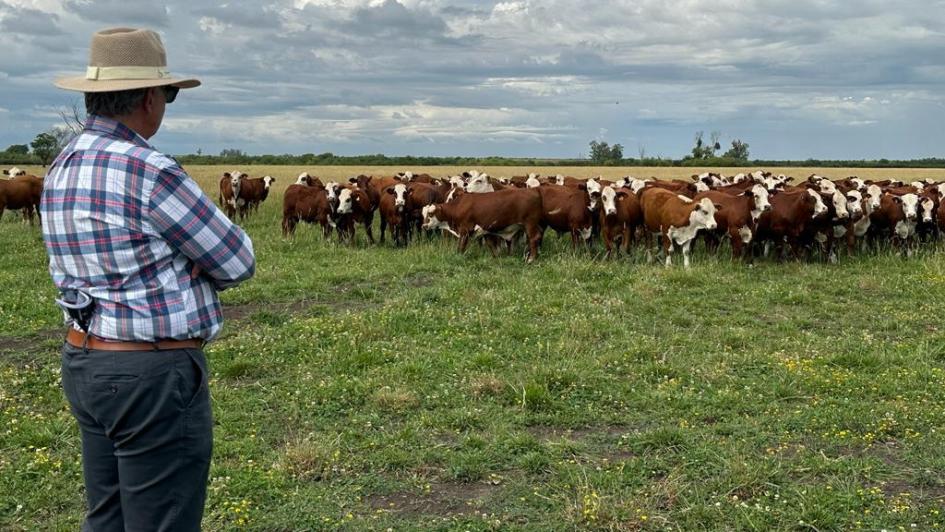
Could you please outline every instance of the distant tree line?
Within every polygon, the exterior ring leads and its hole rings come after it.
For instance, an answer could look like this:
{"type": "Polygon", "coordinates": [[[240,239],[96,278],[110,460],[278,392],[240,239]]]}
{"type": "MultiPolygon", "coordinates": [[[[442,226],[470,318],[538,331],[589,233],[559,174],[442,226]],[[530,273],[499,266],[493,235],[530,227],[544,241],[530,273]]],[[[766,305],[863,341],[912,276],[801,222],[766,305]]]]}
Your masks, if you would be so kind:
{"type": "MultiPolygon", "coordinates": [[[[517,158],[496,156],[470,157],[389,156],[382,154],[344,156],[328,153],[250,155],[237,148],[226,148],[217,155],[204,154],[199,148],[195,154],[178,155],[176,159],[184,165],[236,165],[351,166],[396,166],[405,167],[428,166],[630,166],[749,167],[772,167],[781,166],[804,167],[899,168],[945,168],[945,158],[929,158],[906,160],[879,159],[875,160],[753,160],[749,158],[749,144],[734,138],[729,149],[721,154],[720,132],[712,131],[707,142],[703,131],[695,133],[692,152],[681,159],[647,156],[645,148],[640,146],[638,157],[625,157],[620,143],[610,144],[602,139],[589,142],[590,153],[588,158],[517,158]]],[[[72,113],[62,113],[65,126],[54,127],[40,134],[29,144],[13,144],[0,153],[0,165],[47,165],[82,127],[82,120],[74,107],[72,113]]]]}

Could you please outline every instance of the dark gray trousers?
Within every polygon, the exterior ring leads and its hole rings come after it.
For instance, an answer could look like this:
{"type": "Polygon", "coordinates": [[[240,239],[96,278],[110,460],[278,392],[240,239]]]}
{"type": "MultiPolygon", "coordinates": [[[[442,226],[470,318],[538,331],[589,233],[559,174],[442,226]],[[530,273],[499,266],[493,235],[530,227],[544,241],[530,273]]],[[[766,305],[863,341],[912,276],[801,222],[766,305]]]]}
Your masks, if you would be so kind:
{"type": "Polygon", "coordinates": [[[83,468],[87,495],[88,513],[83,527],[84,531],[199,531],[205,501],[212,447],[212,421],[207,378],[207,363],[203,352],[197,349],[121,352],[85,350],[66,344],[62,351],[62,386],[81,431],[83,468]]]}

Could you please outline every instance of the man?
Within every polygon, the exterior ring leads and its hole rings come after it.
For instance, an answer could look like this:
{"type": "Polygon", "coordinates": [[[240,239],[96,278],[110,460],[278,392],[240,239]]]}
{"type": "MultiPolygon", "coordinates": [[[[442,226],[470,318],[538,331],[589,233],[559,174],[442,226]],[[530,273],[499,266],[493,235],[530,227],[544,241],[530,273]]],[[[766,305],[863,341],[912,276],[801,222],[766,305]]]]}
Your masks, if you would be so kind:
{"type": "Polygon", "coordinates": [[[88,511],[83,530],[199,530],[204,505],[212,445],[212,423],[203,344],[218,335],[223,321],[217,292],[240,283],[255,274],[255,260],[251,240],[224,216],[173,159],[157,151],[146,141],[159,130],[167,104],[173,102],[181,88],[198,87],[198,80],[173,78],[167,70],[164,47],[158,35],[150,30],[118,28],[95,33],[91,42],[89,65],[85,76],[56,80],[60,88],[84,92],[88,118],[83,131],[62,151],[48,171],[40,208],[50,273],[60,292],[70,326],[62,353],[62,384],[80,429],[88,511]]]}

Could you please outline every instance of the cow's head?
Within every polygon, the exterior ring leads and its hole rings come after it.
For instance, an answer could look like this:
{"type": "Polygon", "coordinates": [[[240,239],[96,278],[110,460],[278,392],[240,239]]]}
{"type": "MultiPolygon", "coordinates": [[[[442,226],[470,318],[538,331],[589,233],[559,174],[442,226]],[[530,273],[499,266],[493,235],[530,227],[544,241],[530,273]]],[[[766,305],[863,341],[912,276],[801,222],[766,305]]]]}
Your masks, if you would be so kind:
{"type": "Polygon", "coordinates": [[[559,185],[560,186],[564,186],[565,182],[565,178],[562,174],[557,174],[554,179],[555,179],[555,184],[559,185]]]}
{"type": "Polygon", "coordinates": [[[832,194],[837,191],[836,186],[834,182],[828,179],[824,178],[818,184],[820,191],[828,194],[832,194]]]}
{"type": "Polygon", "coordinates": [[[851,190],[846,193],[847,209],[851,220],[857,220],[861,218],[863,214],[863,198],[862,193],[858,190],[851,190]]]}
{"type": "Polygon", "coordinates": [[[919,197],[915,194],[909,193],[911,194],[905,194],[901,196],[893,196],[893,201],[901,206],[905,219],[909,221],[916,221],[918,217],[918,211],[919,197]]]}
{"type": "Polygon", "coordinates": [[[601,192],[603,188],[596,178],[590,178],[578,188],[582,188],[587,191],[589,198],[588,209],[593,212],[596,212],[601,196],[601,192]]]}
{"type": "Polygon", "coordinates": [[[601,203],[605,216],[611,216],[616,215],[617,210],[616,205],[617,201],[624,199],[628,196],[627,192],[622,190],[616,189],[612,186],[605,186],[601,192],[601,203]]]}
{"type": "Polygon", "coordinates": [[[525,182],[526,188],[536,188],[541,186],[541,181],[538,179],[536,174],[530,174],[525,182]]]}
{"type": "Polygon", "coordinates": [[[935,203],[930,197],[921,197],[919,203],[919,218],[922,223],[931,223],[934,218],[935,203]]]}
{"type": "Polygon", "coordinates": [[[757,220],[759,216],[763,213],[771,210],[771,205],[769,201],[769,191],[762,185],[756,184],[744,192],[745,195],[753,198],[751,215],[753,220],[757,220]]]}
{"type": "Polygon", "coordinates": [[[478,174],[469,179],[466,185],[465,190],[473,193],[490,192],[494,190],[486,174],[478,174]]]}
{"type": "Polygon", "coordinates": [[[871,213],[880,208],[883,193],[881,187],[874,184],[869,184],[866,189],[866,208],[868,213],[871,213]]]}
{"type": "Polygon", "coordinates": [[[275,178],[271,176],[267,175],[263,177],[264,188],[268,191],[273,183],[275,182],[275,178]]]}
{"type": "Polygon", "coordinates": [[[449,225],[445,222],[441,221],[437,216],[439,208],[437,205],[430,204],[425,206],[421,209],[422,219],[423,220],[422,227],[426,230],[444,229],[449,230],[449,225]]]}
{"type": "Polygon", "coordinates": [[[407,197],[412,193],[412,189],[408,189],[406,185],[402,184],[398,184],[385,189],[386,192],[394,197],[394,203],[395,207],[398,212],[403,212],[406,204],[407,197]]]}
{"type": "Polygon", "coordinates": [[[846,220],[850,216],[848,211],[846,197],[834,187],[834,191],[832,193],[828,193],[828,196],[834,209],[836,219],[841,220],[846,220]]]}
{"type": "Polygon", "coordinates": [[[696,204],[690,214],[689,219],[690,225],[695,228],[700,229],[712,230],[716,229],[717,225],[715,218],[715,212],[719,207],[712,202],[709,198],[703,198],[696,204]]]}
{"type": "Polygon", "coordinates": [[[306,172],[302,172],[298,177],[295,184],[302,185],[310,186],[312,183],[312,177],[306,172]]]}
{"type": "Polygon", "coordinates": [[[353,211],[354,201],[353,190],[346,188],[342,188],[337,192],[338,204],[336,212],[339,214],[348,214],[353,211]]]}
{"type": "Polygon", "coordinates": [[[808,195],[812,198],[813,204],[813,213],[812,217],[816,218],[823,215],[828,212],[828,209],[824,203],[820,194],[813,190],[807,189],[806,191],[808,195]]]}

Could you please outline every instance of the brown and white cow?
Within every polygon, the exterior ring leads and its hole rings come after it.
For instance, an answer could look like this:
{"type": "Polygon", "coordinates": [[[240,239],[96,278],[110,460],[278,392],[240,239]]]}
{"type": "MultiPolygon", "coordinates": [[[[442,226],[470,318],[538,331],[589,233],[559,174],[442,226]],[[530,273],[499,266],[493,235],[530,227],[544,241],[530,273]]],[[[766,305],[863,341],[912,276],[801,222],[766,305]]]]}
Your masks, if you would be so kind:
{"type": "Polygon", "coordinates": [[[819,192],[802,188],[795,189],[779,191],[770,197],[771,210],[762,214],[758,219],[756,233],[753,241],[758,245],[764,243],[766,255],[768,245],[773,244],[775,248],[778,259],[782,259],[784,243],[788,243],[795,259],[801,259],[802,239],[816,218],[825,215],[828,211],[819,192]]]}
{"type": "Polygon", "coordinates": [[[650,234],[655,234],[661,236],[665,258],[665,267],[671,266],[671,257],[675,245],[681,246],[686,269],[690,267],[690,250],[692,243],[700,230],[712,230],[716,228],[715,214],[716,206],[706,197],[697,202],[668,190],[656,187],[647,187],[640,191],[639,197],[646,231],[650,234]]]}
{"type": "Polygon", "coordinates": [[[219,181],[219,190],[218,201],[225,214],[232,219],[236,216],[238,207],[237,200],[243,178],[247,176],[239,171],[224,172],[219,181]]]}
{"type": "Polygon", "coordinates": [[[750,261],[752,255],[744,253],[745,246],[750,245],[757,227],[758,220],[762,214],[771,210],[768,190],[762,185],[753,183],[751,187],[736,195],[716,190],[701,192],[695,196],[694,201],[699,201],[704,198],[709,198],[716,207],[715,216],[717,226],[714,231],[705,231],[707,247],[711,247],[710,242],[717,245],[718,239],[716,235],[728,235],[732,249],[732,256],[733,260],[744,257],[750,261]]]}
{"type": "Polygon", "coordinates": [[[919,220],[919,195],[912,193],[897,195],[885,191],[881,199],[879,208],[871,214],[871,222],[870,233],[875,240],[891,237],[894,247],[907,256],[911,256],[913,251],[912,246],[914,242],[916,233],[916,227],[919,220]]]}
{"type": "Polygon", "coordinates": [[[257,212],[260,204],[267,199],[272,184],[276,179],[267,175],[260,178],[250,178],[246,177],[242,178],[238,184],[238,191],[234,189],[234,195],[236,202],[236,207],[241,220],[248,216],[250,211],[257,212]]]}
{"type": "Polygon", "coordinates": [[[366,191],[362,190],[355,185],[340,186],[337,190],[337,207],[335,211],[335,217],[339,241],[343,242],[346,238],[350,243],[354,243],[356,223],[362,224],[371,244],[375,243],[372,227],[374,211],[374,207],[366,191]]]}
{"type": "Polygon", "coordinates": [[[7,170],[3,170],[3,175],[7,175],[11,178],[27,175],[26,171],[22,170],[17,167],[13,167],[7,170]]]}
{"type": "Polygon", "coordinates": [[[328,238],[334,225],[331,215],[331,208],[328,201],[327,192],[324,187],[295,184],[288,186],[283,197],[283,213],[282,228],[284,236],[294,235],[296,227],[299,222],[305,222],[311,224],[318,223],[322,228],[324,236],[328,238]]]}
{"type": "Polygon", "coordinates": [[[616,247],[618,251],[622,248],[626,251],[634,238],[637,230],[643,224],[643,216],[639,200],[636,194],[620,187],[609,185],[603,188],[600,194],[601,200],[600,222],[602,229],[603,238],[608,258],[613,255],[615,239],[620,238],[616,247]]]}
{"type": "Polygon", "coordinates": [[[548,186],[530,190],[537,190],[541,196],[542,208],[542,227],[552,229],[560,235],[567,233],[571,234],[572,249],[576,249],[580,242],[588,242],[592,235],[595,213],[589,209],[589,196],[586,189],[566,186],[548,186]]]}
{"type": "Polygon", "coordinates": [[[34,214],[39,214],[39,207],[43,186],[43,179],[32,175],[21,174],[9,180],[0,180],[0,218],[5,209],[16,210],[23,210],[23,221],[28,221],[31,227],[34,223],[34,214]]]}
{"type": "MultiPolygon", "coordinates": [[[[458,251],[464,252],[471,237],[496,236],[508,242],[514,241],[519,233],[525,232],[528,243],[528,250],[524,258],[528,264],[537,258],[542,235],[542,198],[538,189],[525,189],[509,188],[504,190],[486,194],[462,194],[451,202],[429,205],[422,209],[423,227],[428,230],[445,229],[459,236],[458,251]]],[[[492,255],[496,255],[495,248],[489,240],[492,255]]]]}
{"type": "Polygon", "coordinates": [[[385,188],[380,198],[378,209],[381,217],[380,226],[380,242],[384,243],[386,227],[390,225],[392,237],[396,246],[406,245],[410,237],[410,212],[407,206],[407,201],[413,190],[403,183],[399,183],[385,188]]]}

